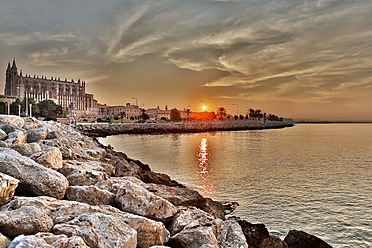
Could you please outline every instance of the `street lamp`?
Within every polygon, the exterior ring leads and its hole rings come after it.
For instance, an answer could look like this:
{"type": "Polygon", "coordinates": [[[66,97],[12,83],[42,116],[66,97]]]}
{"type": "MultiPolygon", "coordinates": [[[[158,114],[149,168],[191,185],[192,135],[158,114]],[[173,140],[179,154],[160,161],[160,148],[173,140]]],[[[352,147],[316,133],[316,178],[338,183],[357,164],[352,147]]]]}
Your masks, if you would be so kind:
{"type": "Polygon", "coordinates": [[[131,98],[136,100],[136,106],[138,106],[138,101],[137,97],[135,97],[131,98]]]}
{"type": "Polygon", "coordinates": [[[26,105],[25,116],[26,117],[28,117],[28,92],[22,87],[17,87],[17,89],[23,89],[25,93],[26,102],[25,100],[26,105]]]}
{"type": "Polygon", "coordinates": [[[239,108],[238,104],[233,104],[231,105],[236,105],[237,107],[237,116],[239,116],[239,108]]]}

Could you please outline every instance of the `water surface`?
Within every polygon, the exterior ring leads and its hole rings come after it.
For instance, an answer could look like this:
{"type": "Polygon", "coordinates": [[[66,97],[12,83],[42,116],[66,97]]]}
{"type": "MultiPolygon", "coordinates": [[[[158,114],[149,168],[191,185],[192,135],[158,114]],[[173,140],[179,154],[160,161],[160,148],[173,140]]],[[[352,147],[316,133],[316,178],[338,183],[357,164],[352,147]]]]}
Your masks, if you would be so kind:
{"type": "Polygon", "coordinates": [[[241,206],[233,213],[253,223],[264,223],[271,232],[282,237],[291,229],[302,230],[315,235],[323,239],[334,247],[372,247],[372,124],[299,124],[294,127],[276,130],[240,131],[188,134],[144,135],[118,135],[98,139],[104,144],[111,144],[116,150],[125,152],[128,156],[149,164],[152,170],[168,174],[174,179],[193,187],[206,196],[219,200],[238,201],[241,206]]]}

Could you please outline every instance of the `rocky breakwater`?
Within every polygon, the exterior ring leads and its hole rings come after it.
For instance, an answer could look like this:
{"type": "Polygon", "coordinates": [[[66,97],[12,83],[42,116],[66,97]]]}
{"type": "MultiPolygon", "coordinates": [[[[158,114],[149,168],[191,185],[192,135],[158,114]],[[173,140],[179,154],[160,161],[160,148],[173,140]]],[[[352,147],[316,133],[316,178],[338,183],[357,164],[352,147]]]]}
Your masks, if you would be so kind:
{"type": "Polygon", "coordinates": [[[222,131],[247,130],[272,129],[277,128],[293,127],[292,123],[277,121],[272,121],[244,120],[234,120],[232,121],[203,121],[181,122],[169,122],[147,123],[97,123],[79,124],[75,126],[76,129],[89,136],[100,137],[119,134],[151,134],[174,133],[195,133],[199,132],[222,131]]]}
{"type": "Polygon", "coordinates": [[[284,241],[270,235],[263,224],[253,224],[239,218],[226,214],[223,204],[203,197],[197,192],[171,179],[167,175],[151,171],[149,166],[128,157],[124,154],[103,146],[93,139],[84,135],[68,126],[52,122],[41,122],[33,118],[22,118],[15,116],[0,116],[0,247],[56,247],[60,248],[89,247],[240,247],[331,247],[323,241],[303,232],[291,230],[284,241]]]}

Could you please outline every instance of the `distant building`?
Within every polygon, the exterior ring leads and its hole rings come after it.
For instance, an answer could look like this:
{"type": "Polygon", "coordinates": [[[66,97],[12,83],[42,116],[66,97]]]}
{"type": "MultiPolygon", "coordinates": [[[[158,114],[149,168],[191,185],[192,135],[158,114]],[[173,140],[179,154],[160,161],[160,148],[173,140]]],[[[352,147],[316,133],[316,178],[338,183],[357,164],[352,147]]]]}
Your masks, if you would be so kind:
{"type": "Polygon", "coordinates": [[[125,106],[119,105],[121,106],[107,106],[107,116],[112,117],[116,116],[120,118],[121,113],[125,113],[124,120],[135,120],[139,119],[142,113],[142,109],[140,108],[136,105],[132,105],[129,103],[128,102],[125,106]]]}
{"type": "Polygon", "coordinates": [[[11,99],[17,98],[21,99],[26,96],[34,99],[36,103],[40,102],[47,99],[54,101],[57,104],[62,106],[65,110],[68,109],[80,115],[98,115],[98,102],[94,99],[93,94],[89,94],[85,93],[85,81],[80,81],[80,79],[75,83],[74,81],[60,80],[60,78],[53,78],[48,79],[43,76],[40,78],[34,75],[32,78],[30,74],[23,76],[22,70],[18,74],[18,70],[14,59],[11,67],[10,61],[6,70],[6,81],[4,93],[4,98],[11,99]]]}
{"type": "Polygon", "coordinates": [[[166,105],[166,110],[161,110],[158,105],[158,107],[156,108],[151,108],[147,110],[146,109],[146,113],[150,118],[150,120],[154,121],[158,121],[162,119],[162,117],[168,120],[169,118],[170,120],[170,115],[171,111],[169,110],[168,109],[166,105]]]}

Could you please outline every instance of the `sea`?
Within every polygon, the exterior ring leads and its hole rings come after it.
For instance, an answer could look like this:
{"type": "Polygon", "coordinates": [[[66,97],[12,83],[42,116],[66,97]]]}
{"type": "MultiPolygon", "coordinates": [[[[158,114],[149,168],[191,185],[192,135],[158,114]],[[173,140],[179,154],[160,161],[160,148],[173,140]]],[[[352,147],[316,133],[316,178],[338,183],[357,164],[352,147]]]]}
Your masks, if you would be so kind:
{"type": "Polygon", "coordinates": [[[319,237],[334,247],[372,247],[372,124],[297,124],[292,128],[246,131],[232,131],[184,134],[140,135],[127,134],[111,136],[98,139],[104,145],[111,144],[115,150],[124,152],[130,157],[149,164],[153,171],[168,174],[172,178],[197,190],[204,196],[223,201],[237,201],[240,206],[232,213],[252,223],[264,223],[271,234],[284,238],[290,229],[301,230],[319,237]]]}

